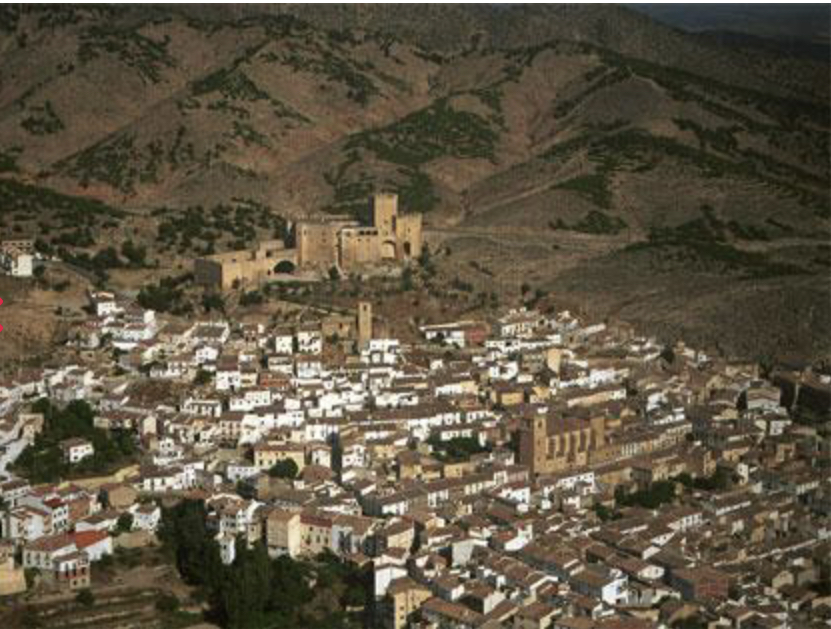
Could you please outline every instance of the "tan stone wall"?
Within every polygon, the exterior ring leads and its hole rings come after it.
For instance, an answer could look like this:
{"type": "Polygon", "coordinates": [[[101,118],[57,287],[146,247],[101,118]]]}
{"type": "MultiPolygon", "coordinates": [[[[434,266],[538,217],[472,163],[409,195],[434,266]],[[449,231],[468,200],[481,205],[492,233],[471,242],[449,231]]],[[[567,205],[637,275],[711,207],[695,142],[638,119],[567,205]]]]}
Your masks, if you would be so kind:
{"type": "Polygon", "coordinates": [[[325,340],[335,335],[341,340],[355,337],[356,331],[356,318],[350,315],[330,315],[321,321],[321,332],[325,340]]]}
{"type": "Polygon", "coordinates": [[[118,483],[122,483],[126,479],[139,473],[139,465],[134,464],[119,469],[109,476],[102,476],[79,479],[75,479],[71,481],[63,481],[58,487],[62,489],[74,485],[90,490],[98,490],[103,484],[118,483]]]}
{"type": "Polygon", "coordinates": [[[254,464],[261,470],[266,471],[273,467],[277,462],[290,459],[294,461],[298,469],[298,473],[302,472],[305,466],[305,455],[303,449],[293,450],[279,450],[259,449],[254,451],[254,464]]]}
{"type": "Polygon", "coordinates": [[[411,214],[399,217],[397,223],[397,232],[396,234],[399,247],[399,258],[404,260],[418,258],[422,252],[422,215],[420,214],[411,214]]]}
{"type": "Polygon", "coordinates": [[[381,240],[395,239],[397,234],[398,198],[396,194],[392,193],[378,193],[372,196],[371,206],[373,221],[373,225],[378,231],[381,240]]]}
{"type": "Polygon", "coordinates": [[[26,591],[26,583],[23,568],[14,568],[14,558],[9,556],[0,566],[0,596],[5,596],[20,593],[26,591]]]}
{"type": "Polygon", "coordinates": [[[520,463],[531,467],[532,474],[549,474],[587,465],[595,451],[596,444],[602,443],[604,438],[603,418],[593,419],[588,427],[563,431],[549,436],[546,419],[536,418],[533,422],[522,428],[520,434],[520,463]]]}
{"type": "Polygon", "coordinates": [[[194,268],[194,275],[196,283],[203,286],[220,288],[222,284],[222,264],[218,261],[205,258],[195,259],[194,268]]]}
{"type": "Polygon", "coordinates": [[[393,604],[391,606],[392,615],[390,627],[393,629],[402,629],[407,626],[409,616],[417,611],[425,601],[432,597],[432,593],[429,589],[421,587],[416,587],[392,595],[393,604]]]}
{"type": "Polygon", "coordinates": [[[336,264],[338,243],[337,233],[338,223],[316,222],[299,222],[297,228],[296,240],[297,246],[297,264],[302,267],[315,267],[327,269],[336,264]]]}
{"type": "Polygon", "coordinates": [[[267,544],[270,549],[286,549],[288,553],[291,557],[295,557],[299,554],[301,543],[301,532],[300,513],[295,513],[288,517],[282,517],[282,514],[274,514],[278,517],[269,517],[266,524],[266,532],[267,544]]]}
{"type": "Polygon", "coordinates": [[[380,248],[380,240],[376,230],[368,228],[344,228],[339,235],[339,246],[340,250],[339,265],[346,271],[355,270],[361,266],[375,264],[381,259],[380,248]]]}
{"type": "Polygon", "coordinates": [[[233,251],[195,260],[194,271],[195,279],[198,284],[220,290],[230,290],[236,281],[243,287],[257,286],[276,274],[275,268],[278,263],[285,260],[297,265],[297,250],[286,248],[281,240],[264,241],[254,250],[233,251]]]}

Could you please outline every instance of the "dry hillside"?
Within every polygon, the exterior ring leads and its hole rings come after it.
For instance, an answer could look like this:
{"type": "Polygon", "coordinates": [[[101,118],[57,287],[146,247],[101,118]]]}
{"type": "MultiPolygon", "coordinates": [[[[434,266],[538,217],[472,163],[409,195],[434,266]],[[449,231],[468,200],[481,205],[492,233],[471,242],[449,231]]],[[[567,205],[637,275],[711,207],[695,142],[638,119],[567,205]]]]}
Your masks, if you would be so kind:
{"type": "Polygon", "coordinates": [[[40,246],[90,268],[156,265],[181,274],[192,256],[283,233],[292,217],[322,212],[365,213],[367,194],[382,187],[398,189],[405,210],[426,212],[431,239],[453,253],[437,258],[448,271],[477,280],[471,262],[490,267],[508,294],[524,282],[597,311],[632,319],[669,337],[682,335],[744,355],[801,361],[827,355],[829,337],[829,64],[771,49],[724,47],[709,37],[684,34],[619,6],[429,7],[269,5],[201,8],[6,7],[0,20],[0,186],[5,205],[0,221],[2,234],[37,234],[40,246]]]}

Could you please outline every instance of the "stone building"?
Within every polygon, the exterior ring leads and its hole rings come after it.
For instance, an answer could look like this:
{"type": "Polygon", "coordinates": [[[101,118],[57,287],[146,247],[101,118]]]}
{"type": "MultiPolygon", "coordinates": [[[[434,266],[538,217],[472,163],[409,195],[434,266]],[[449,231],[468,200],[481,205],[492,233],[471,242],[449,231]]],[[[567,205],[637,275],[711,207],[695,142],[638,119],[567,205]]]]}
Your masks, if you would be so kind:
{"type": "Polygon", "coordinates": [[[520,463],[529,467],[533,474],[548,474],[585,466],[589,463],[591,455],[605,442],[605,417],[595,417],[585,420],[571,416],[564,416],[556,412],[541,412],[524,417],[519,433],[520,463]]]}
{"type": "Polygon", "coordinates": [[[10,540],[3,540],[0,543],[0,596],[7,596],[24,592],[27,588],[23,567],[15,567],[15,544],[10,540]]]}
{"type": "Polygon", "coordinates": [[[397,194],[392,193],[377,193],[371,199],[371,225],[364,225],[349,216],[331,216],[297,221],[294,230],[295,248],[287,248],[282,240],[263,242],[255,249],[218,254],[196,260],[194,272],[197,283],[221,290],[260,284],[295,270],[326,273],[333,268],[346,274],[385,263],[402,264],[420,256],[422,251],[422,214],[399,215],[397,194]]]}
{"type": "Polygon", "coordinates": [[[297,265],[296,250],[287,248],[282,240],[263,241],[253,250],[235,251],[217,254],[197,259],[194,266],[194,277],[198,284],[224,291],[251,285],[257,285],[267,282],[270,278],[283,272],[292,272],[297,265]]]}
{"type": "Polygon", "coordinates": [[[296,228],[297,263],[301,268],[316,267],[325,271],[334,266],[347,274],[364,266],[370,266],[385,262],[405,262],[421,255],[422,243],[422,214],[399,215],[397,194],[391,193],[376,193],[371,200],[372,225],[362,225],[357,221],[348,217],[338,216],[299,221],[296,228]]]}
{"type": "Polygon", "coordinates": [[[372,315],[372,308],[370,302],[359,302],[358,307],[357,321],[358,325],[358,345],[361,350],[365,349],[368,345],[373,336],[372,315]]]}
{"type": "Polygon", "coordinates": [[[8,240],[0,242],[0,269],[6,274],[15,277],[30,277],[33,275],[34,263],[34,250],[33,241],[26,239],[8,240]]]}

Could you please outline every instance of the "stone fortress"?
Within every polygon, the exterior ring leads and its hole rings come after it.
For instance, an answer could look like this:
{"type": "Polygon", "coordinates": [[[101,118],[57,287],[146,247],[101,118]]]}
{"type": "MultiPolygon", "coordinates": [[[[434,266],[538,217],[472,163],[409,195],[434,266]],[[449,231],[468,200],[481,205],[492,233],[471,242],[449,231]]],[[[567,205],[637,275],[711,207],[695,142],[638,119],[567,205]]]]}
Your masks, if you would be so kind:
{"type": "Polygon", "coordinates": [[[403,264],[420,256],[422,251],[422,215],[418,213],[399,215],[397,194],[385,192],[373,194],[370,201],[372,225],[363,225],[353,217],[335,216],[299,220],[294,227],[295,247],[289,248],[283,240],[261,241],[255,249],[221,253],[197,259],[194,265],[194,275],[198,284],[224,291],[278,280],[295,271],[324,274],[334,267],[340,274],[349,274],[386,264],[403,264]]]}

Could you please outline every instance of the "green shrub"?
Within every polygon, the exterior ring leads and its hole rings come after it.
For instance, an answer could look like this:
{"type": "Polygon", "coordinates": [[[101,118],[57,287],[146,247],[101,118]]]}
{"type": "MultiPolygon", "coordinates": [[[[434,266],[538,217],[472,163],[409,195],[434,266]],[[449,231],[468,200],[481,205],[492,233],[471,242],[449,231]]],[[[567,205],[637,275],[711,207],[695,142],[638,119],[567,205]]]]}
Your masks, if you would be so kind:
{"type": "Polygon", "coordinates": [[[89,588],[84,588],[78,592],[75,598],[76,602],[86,607],[92,607],[95,603],[95,596],[89,588]]]}

